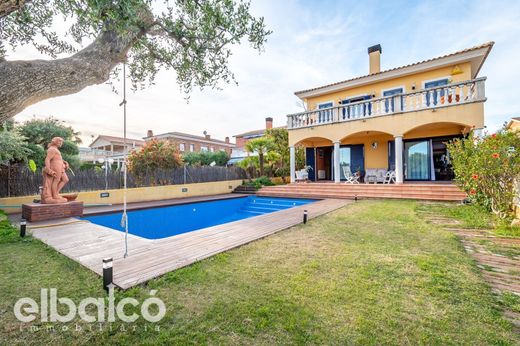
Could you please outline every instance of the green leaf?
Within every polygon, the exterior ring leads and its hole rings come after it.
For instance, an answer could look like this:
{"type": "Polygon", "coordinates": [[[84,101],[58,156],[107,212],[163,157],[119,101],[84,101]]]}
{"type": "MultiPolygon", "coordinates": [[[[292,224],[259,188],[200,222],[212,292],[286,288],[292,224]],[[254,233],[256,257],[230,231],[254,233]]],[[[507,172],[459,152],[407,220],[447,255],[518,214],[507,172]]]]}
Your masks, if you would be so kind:
{"type": "Polygon", "coordinates": [[[30,170],[34,173],[35,173],[37,168],[36,164],[34,160],[30,159],[28,163],[28,166],[30,170]]]}

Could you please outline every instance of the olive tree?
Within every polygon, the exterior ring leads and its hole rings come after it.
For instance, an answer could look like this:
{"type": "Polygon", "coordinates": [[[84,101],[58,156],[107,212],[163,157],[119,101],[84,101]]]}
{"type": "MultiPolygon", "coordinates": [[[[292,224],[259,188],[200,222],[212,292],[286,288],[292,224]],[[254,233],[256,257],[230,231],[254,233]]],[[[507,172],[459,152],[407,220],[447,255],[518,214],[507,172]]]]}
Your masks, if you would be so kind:
{"type": "Polygon", "coordinates": [[[126,62],[129,68],[129,74],[134,90],[152,84],[158,71],[162,69],[174,69],[179,87],[187,94],[195,87],[218,87],[220,80],[228,83],[236,80],[228,65],[232,46],[247,40],[253,48],[261,51],[269,34],[262,17],[256,18],[250,14],[250,3],[234,0],[0,0],[0,123],[18,113],[30,105],[45,99],[76,93],[88,86],[107,82],[117,74],[122,62],[126,62]],[[11,60],[7,55],[7,48],[15,50],[23,45],[31,45],[50,58],[45,60],[11,60]],[[55,28],[64,26],[64,33],[55,28]]]}

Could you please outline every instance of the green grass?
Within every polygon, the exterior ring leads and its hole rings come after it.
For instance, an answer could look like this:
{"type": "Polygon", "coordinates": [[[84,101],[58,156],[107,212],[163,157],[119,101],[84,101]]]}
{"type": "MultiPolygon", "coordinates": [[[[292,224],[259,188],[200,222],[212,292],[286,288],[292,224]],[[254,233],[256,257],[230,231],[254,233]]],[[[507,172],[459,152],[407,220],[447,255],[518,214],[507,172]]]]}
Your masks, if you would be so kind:
{"type": "Polygon", "coordinates": [[[416,207],[418,211],[425,211],[456,219],[462,222],[462,227],[469,228],[484,229],[492,231],[496,235],[507,237],[520,237],[520,227],[510,225],[510,221],[502,220],[478,205],[468,205],[449,203],[429,203],[427,204],[420,204],[416,207]]]}
{"type": "Polygon", "coordinates": [[[8,240],[0,244],[0,344],[28,343],[41,344],[98,344],[102,343],[173,344],[381,344],[408,345],[425,344],[448,345],[519,344],[520,338],[513,331],[511,325],[501,317],[501,306],[518,306],[514,297],[504,296],[500,302],[483,281],[477,268],[453,234],[425,222],[419,214],[416,201],[362,201],[261,240],[170,273],[143,286],[116,294],[118,299],[125,297],[147,298],[150,289],[158,289],[157,295],[166,303],[168,310],[166,317],[155,325],[139,320],[129,326],[120,321],[102,330],[63,331],[57,328],[55,332],[21,330],[12,313],[14,302],[22,296],[38,297],[40,287],[57,287],[60,296],[70,297],[76,302],[88,296],[102,296],[101,280],[94,274],[35,240],[20,241],[13,234],[15,230],[2,231],[2,237],[8,240]]]}

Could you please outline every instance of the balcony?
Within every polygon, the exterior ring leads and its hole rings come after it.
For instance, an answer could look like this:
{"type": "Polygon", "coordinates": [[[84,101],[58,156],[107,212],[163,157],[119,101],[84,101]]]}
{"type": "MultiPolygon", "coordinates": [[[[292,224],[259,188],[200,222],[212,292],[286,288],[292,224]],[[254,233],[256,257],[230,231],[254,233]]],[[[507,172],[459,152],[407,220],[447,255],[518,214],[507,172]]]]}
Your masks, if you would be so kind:
{"type": "Polygon", "coordinates": [[[353,121],[396,114],[454,106],[485,101],[485,83],[486,77],[482,77],[476,79],[423,90],[415,92],[395,95],[345,104],[333,107],[299,113],[287,115],[288,119],[288,129],[295,129],[330,124],[353,121]]]}

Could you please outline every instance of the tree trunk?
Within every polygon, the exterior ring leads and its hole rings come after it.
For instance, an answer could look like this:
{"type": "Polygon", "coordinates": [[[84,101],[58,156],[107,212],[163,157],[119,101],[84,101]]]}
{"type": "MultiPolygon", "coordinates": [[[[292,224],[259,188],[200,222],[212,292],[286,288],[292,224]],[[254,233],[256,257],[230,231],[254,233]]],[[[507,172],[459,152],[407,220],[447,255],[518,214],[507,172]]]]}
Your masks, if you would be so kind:
{"type": "Polygon", "coordinates": [[[0,123],[12,117],[30,105],[49,98],[77,93],[88,86],[105,82],[109,79],[111,70],[118,64],[124,61],[128,51],[137,40],[146,33],[146,29],[136,29],[122,36],[114,31],[107,30],[102,32],[91,44],[72,56],[63,59],[47,60],[15,61],[0,60],[0,123]]]}
{"type": "Polygon", "coordinates": [[[262,153],[259,153],[259,164],[260,176],[262,177],[264,174],[264,158],[262,153]]]}
{"type": "Polygon", "coordinates": [[[0,0],[0,18],[4,17],[17,10],[23,7],[25,3],[29,2],[30,1],[22,0],[0,0]]]}

